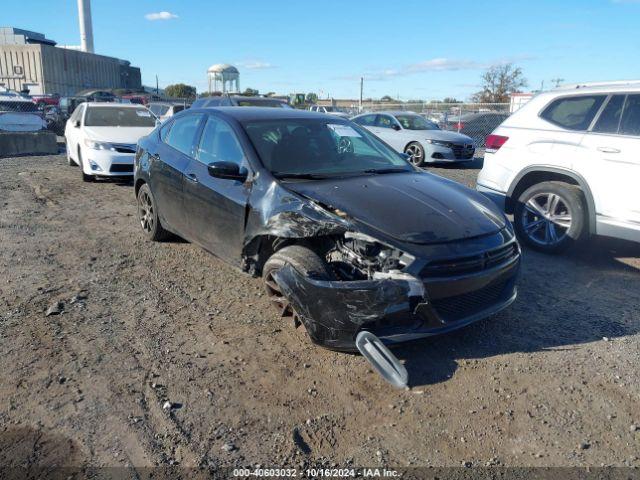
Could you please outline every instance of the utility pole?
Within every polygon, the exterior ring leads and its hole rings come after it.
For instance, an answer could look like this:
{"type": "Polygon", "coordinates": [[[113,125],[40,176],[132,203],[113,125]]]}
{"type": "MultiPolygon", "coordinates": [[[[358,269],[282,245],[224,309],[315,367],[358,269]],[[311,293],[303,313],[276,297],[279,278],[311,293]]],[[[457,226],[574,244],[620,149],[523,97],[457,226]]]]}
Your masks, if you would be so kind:
{"type": "Polygon", "coordinates": [[[555,87],[558,88],[560,85],[564,80],[565,79],[561,78],[558,77],[550,80],[554,83],[555,83],[555,87]]]}
{"type": "Polygon", "coordinates": [[[159,85],[158,76],[156,73],[156,94],[159,95],[159,85]]]}
{"type": "Polygon", "coordinates": [[[361,77],[360,82],[360,89],[359,108],[359,113],[363,112],[362,111],[363,93],[363,85],[364,77],[361,77]]]}

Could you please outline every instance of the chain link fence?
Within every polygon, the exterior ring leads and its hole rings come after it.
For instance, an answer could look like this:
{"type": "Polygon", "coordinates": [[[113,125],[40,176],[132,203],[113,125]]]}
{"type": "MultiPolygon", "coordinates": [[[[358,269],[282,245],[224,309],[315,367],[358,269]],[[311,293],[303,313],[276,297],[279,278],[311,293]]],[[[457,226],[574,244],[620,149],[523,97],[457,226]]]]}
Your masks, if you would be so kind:
{"type": "Polygon", "coordinates": [[[400,103],[384,102],[371,102],[362,104],[362,112],[400,111],[413,112],[422,115],[426,119],[438,125],[442,129],[461,133],[473,138],[478,147],[485,147],[485,138],[511,114],[509,103],[450,103],[428,102],[404,102],[400,103]]]}

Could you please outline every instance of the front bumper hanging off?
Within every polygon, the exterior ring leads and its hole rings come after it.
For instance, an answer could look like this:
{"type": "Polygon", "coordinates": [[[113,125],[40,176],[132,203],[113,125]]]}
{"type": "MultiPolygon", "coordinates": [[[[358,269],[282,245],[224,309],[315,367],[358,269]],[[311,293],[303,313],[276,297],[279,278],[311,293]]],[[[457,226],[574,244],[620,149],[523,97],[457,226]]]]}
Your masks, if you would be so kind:
{"type": "Polygon", "coordinates": [[[349,351],[356,351],[355,339],[360,331],[370,331],[388,345],[448,332],[495,314],[510,305],[516,299],[517,291],[515,284],[520,264],[519,255],[513,261],[490,270],[470,275],[454,277],[421,279],[402,272],[382,274],[372,280],[344,281],[327,281],[310,278],[300,273],[289,264],[274,274],[275,279],[288,299],[299,314],[313,342],[331,349],[349,351]]]}

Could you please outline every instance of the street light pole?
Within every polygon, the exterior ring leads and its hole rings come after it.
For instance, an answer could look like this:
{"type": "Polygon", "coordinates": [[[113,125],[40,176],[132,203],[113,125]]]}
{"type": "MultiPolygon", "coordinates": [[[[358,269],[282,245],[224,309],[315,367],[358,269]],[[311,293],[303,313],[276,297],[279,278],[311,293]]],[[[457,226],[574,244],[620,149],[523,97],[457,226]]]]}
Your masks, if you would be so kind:
{"type": "Polygon", "coordinates": [[[362,109],[363,93],[363,83],[364,79],[365,78],[361,77],[360,82],[360,89],[359,108],[359,113],[362,113],[362,109]]]}

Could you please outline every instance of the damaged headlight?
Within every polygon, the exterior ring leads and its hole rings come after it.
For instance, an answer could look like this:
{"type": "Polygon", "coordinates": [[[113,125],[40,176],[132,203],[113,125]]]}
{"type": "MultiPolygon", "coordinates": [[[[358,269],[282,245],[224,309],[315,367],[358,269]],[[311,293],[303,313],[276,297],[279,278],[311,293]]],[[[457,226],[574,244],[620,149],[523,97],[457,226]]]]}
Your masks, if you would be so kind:
{"type": "Polygon", "coordinates": [[[381,242],[373,237],[357,232],[346,232],[343,238],[336,242],[335,248],[329,253],[328,258],[340,277],[350,280],[367,279],[372,279],[376,274],[402,270],[416,259],[413,256],[381,242]]]}

